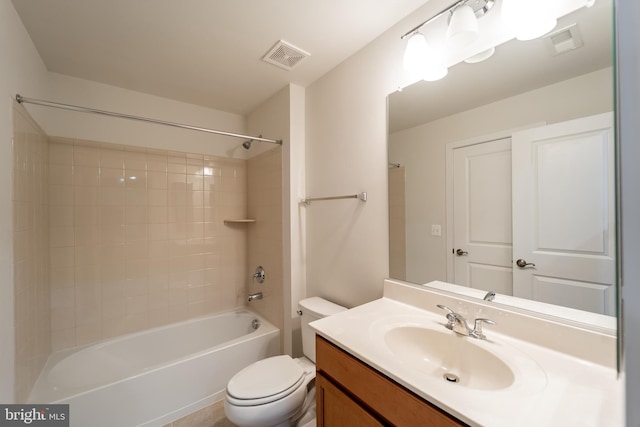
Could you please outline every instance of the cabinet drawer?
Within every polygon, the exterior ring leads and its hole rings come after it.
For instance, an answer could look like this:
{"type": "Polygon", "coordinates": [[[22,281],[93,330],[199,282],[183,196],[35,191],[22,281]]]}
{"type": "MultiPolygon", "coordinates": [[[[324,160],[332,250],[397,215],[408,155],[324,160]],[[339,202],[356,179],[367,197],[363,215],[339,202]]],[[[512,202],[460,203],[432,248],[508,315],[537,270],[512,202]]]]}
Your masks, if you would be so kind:
{"type": "Polygon", "coordinates": [[[466,425],[393,381],[319,336],[316,336],[316,358],[317,370],[343,387],[346,392],[350,394],[392,425],[413,427],[420,425],[439,427],[466,426],[466,425]]]}

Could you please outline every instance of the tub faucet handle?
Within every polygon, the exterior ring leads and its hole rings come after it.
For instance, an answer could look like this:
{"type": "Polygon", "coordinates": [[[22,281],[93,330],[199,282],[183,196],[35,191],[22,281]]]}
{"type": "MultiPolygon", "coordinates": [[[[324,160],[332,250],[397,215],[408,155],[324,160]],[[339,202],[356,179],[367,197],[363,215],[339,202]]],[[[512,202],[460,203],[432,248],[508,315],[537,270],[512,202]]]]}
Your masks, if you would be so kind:
{"type": "Polygon", "coordinates": [[[259,283],[264,283],[266,276],[265,270],[262,266],[258,266],[255,271],[255,272],[251,277],[252,279],[257,281],[259,283]]]}

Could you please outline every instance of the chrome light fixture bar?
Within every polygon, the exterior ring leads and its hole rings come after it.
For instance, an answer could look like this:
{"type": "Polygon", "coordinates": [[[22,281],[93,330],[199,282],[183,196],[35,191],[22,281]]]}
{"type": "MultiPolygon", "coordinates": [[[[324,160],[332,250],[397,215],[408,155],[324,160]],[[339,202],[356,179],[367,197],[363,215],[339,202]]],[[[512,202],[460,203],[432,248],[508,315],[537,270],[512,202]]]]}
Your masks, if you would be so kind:
{"type": "Polygon", "coordinates": [[[476,17],[484,16],[495,4],[495,0],[459,0],[454,3],[413,28],[401,36],[402,40],[416,33],[419,29],[449,12],[454,11],[458,7],[466,4],[474,10],[476,17]]]}

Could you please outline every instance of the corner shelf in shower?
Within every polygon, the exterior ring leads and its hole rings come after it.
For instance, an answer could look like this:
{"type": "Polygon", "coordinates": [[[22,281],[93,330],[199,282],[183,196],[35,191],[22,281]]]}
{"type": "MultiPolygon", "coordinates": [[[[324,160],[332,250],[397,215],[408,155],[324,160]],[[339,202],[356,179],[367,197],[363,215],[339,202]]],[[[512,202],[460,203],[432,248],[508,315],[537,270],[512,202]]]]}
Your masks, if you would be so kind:
{"type": "Polygon", "coordinates": [[[243,224],[254,223],[257,221],[254,219],[225,219],[222,221],[226,224],[243,224]]]}

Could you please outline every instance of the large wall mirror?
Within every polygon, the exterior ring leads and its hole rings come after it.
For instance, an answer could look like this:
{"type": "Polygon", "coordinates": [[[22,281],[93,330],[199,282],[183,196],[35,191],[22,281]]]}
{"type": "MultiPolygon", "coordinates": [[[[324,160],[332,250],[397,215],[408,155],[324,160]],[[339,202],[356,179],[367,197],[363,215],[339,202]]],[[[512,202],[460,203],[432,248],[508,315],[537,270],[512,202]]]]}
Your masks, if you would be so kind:
{"type": "Polygon", "coordinates": [[[565,308],[558,311],[581,319],[604,320],[604,324],[615,326],[616,302],[615,154],[613,128],[614,90],[612,0],[597,0],[592,7],[580,9],[560,19],[555,29],[548,36],[528,41],[511,40],[497,47],[493,56],[481,63],[460,63],[450,68],[447,77],[435,82],[420,81],[389,96],[389,139],[390,277],[417,284],[439,281],[496,293],[506,295],[565,308]]]}

